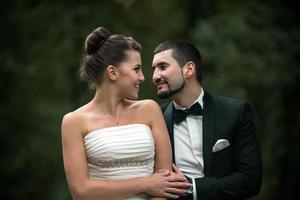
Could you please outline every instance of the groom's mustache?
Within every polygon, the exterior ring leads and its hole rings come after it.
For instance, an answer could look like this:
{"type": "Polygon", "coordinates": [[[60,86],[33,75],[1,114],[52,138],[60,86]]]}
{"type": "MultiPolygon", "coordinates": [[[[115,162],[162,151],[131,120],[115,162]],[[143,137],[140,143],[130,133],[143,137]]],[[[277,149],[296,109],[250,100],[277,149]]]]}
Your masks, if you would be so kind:
{"type": "Polygon", "coordinates": [[[157,85],[163,84],[167,84],[169,83],[165,80],[159,79],[155,81],[156,86],[157,85]]]}

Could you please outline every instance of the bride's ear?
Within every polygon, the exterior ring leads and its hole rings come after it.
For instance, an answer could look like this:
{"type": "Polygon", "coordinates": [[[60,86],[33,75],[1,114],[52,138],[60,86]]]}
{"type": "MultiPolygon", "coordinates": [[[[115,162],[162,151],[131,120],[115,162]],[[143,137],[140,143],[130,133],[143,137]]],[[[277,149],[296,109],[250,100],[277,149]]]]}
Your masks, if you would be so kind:
{"type": "Polygon", "coordinates": [[[106,69],[106,73],[108,78],[113,81],[117,80],[119,74],[118,71],[115,66],[111,65],[109,65],[106,69]]]}

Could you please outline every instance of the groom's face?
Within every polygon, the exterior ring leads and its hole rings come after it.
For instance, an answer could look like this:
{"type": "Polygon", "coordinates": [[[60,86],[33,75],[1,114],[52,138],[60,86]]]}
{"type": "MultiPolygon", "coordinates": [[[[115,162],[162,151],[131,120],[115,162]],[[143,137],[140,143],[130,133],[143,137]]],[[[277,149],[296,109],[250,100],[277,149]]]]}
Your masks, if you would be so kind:
{"type": "Polygon", "coordinates": [[[152,79],[155,86],[156,86],[158,97],[163,98],[168,98],[178,93],[184,88],[185,80],[183,76],[182,69],[174,58],[172,54],[172,50],[165,50],[154,55],[153,61],[152,64],[153,74],[152,79]]]}

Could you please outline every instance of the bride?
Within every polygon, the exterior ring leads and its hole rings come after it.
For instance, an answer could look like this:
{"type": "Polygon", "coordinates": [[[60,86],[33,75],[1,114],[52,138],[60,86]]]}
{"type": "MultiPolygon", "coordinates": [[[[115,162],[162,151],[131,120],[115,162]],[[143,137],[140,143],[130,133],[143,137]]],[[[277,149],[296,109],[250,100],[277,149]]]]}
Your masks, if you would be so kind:
{"type": "Polygon", "coordinates": [[[177,198],[184,193],[190,185],[183,176],[172,172],[171,148],[165,123],[159,106],[153,100],[137,100],[140,83],[144,81],[141,62],[141,47],[133,38],[120,35],[110,35],[106,29],[99,27],[92,32],[85,40],[85,54],[81,69],[81,74],[88,82],[91,87],[96,89],[95,96],[90,102],[74,111],[67,114],[63,117],[61,130],[62,136],[63,157],[66,176],[71,194],[74,199],[104,199],[108,200],[121,199],[142,200],[146,199],[177,198]]]}

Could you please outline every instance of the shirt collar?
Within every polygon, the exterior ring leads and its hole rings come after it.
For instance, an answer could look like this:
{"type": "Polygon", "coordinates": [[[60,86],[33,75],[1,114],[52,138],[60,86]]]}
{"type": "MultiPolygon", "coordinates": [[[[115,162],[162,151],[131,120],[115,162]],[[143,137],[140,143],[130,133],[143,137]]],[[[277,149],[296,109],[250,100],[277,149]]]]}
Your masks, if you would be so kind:
{"type": "MultiPolygon", "coordinates": [[[[194,103],[198,102],[201,106],[203,109],[203,101],[204,91],[201,87],[201,92],[197,99],[191,104],[191,107],[194,103]]],[[[188,108],[186,108],[181,106],[174,101],[173,102],[175,109],[183,110],[188,108]]]]}

